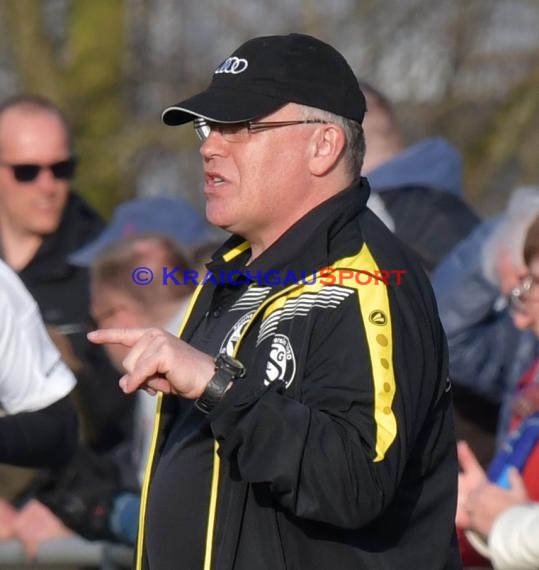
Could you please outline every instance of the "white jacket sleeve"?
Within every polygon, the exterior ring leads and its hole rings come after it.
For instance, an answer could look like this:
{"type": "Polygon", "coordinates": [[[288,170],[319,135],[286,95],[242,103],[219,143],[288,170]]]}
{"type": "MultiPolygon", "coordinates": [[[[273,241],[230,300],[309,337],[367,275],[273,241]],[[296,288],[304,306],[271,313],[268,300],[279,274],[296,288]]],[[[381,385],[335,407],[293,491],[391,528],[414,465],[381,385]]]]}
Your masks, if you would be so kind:
{"type": "Polygon", "coordinates": [[[527,505],[517,506],[507,510],[496,519],[489,536],[488,545],[493,566],[497,570],[539,570],[539,503],[531,503],[527,505]]]}
{"type": "Polygon", "coordinates": [[[0,406],[8,415],[23,412],[32,412],[49,406],[67,395],[75,385],[76,381],[47,332],[36,303],[19,278],[4,262],[0,260],[0,406]]]}

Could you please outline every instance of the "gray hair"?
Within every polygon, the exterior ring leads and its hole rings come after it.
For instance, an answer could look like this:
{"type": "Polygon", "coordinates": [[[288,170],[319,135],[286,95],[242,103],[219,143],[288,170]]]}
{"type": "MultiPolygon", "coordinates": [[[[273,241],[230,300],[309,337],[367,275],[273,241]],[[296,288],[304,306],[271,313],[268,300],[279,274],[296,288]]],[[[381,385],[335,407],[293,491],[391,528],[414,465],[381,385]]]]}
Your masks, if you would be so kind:
{"type": "Polygon", "coordinates": [[[319,119],[338,125],[344,131],[346,142],[342,155],[344,161],[348,171],[353,179],[360,175],[363,164],[366,149],[363,129],[361,124],[356,121],[343,117],[327,111],[304,105],[298,105],[303,119],[307,120],[314,119],[319,119]]]}

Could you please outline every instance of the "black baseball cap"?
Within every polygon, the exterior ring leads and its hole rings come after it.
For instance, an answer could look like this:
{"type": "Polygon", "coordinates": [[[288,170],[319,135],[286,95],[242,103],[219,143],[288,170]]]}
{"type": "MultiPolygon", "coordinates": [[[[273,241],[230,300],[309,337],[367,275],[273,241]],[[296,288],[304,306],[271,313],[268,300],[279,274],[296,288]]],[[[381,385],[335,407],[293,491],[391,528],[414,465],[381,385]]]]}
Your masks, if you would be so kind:
{"type": "Polygon", "coordinates": [[[265,116],[292,102],[318,108],[361,123],[366,109],[365,99],[354,74],[346,60],[335,48],[309,35],[289,34],[254,38],[243,44],[217,67],[209,87],[204,91],[165,109],[161,117],[166,125],[180,125],[199,117],[215,122],[230,123],[247,121],[265,116]]]}

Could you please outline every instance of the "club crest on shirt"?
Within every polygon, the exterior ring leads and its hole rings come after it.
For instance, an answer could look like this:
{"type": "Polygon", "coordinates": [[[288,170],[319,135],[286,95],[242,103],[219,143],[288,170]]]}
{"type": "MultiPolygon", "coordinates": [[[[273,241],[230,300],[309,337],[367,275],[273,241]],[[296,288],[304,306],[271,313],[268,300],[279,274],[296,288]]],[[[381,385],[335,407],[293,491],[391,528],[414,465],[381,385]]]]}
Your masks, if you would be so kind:
{"type": "Polygon", "coordinates": [[[254,310],[245,314],[239,319],[236,322],[231,328],[223,340],[219,352],[226,352],[230,356],[234,356],[235,352],[236,346],[245,328],[249,323],[255,311],[254,310]]]}
{"type": "Polygon", "coordinates": [[[290,385],[294,378],[296,370],[296,361],[292,346],[288,337],[282,334],[276,334],[272,339],[272,343],[266,368],[264,383],[266,386],[277,380],[284,382],[287,389],[290,385]]]}

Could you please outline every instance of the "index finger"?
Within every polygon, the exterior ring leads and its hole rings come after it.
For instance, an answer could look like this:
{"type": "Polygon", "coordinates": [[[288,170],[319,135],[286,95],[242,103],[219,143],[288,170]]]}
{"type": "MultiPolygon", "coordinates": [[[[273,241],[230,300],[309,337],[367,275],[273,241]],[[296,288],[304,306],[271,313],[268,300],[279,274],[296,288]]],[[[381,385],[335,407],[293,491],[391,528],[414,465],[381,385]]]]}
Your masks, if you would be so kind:
{"type": "Polygon", "coordinates": [[[98,329],[87,334],[87,339],[96,344],[119,344],[128,347],[132,347],[149,329],[137,328],[112,328],[110,329],[98,329]]]}
{"type": "Polygon", "coordinates": [[[483,472],[483,470],[477,459],[475,455],[469,446],[465,441],[459,441],[457,445],[457,452],[459,464],[462,470],[466,472],[473,470],[477,472],[483,472]]]}

